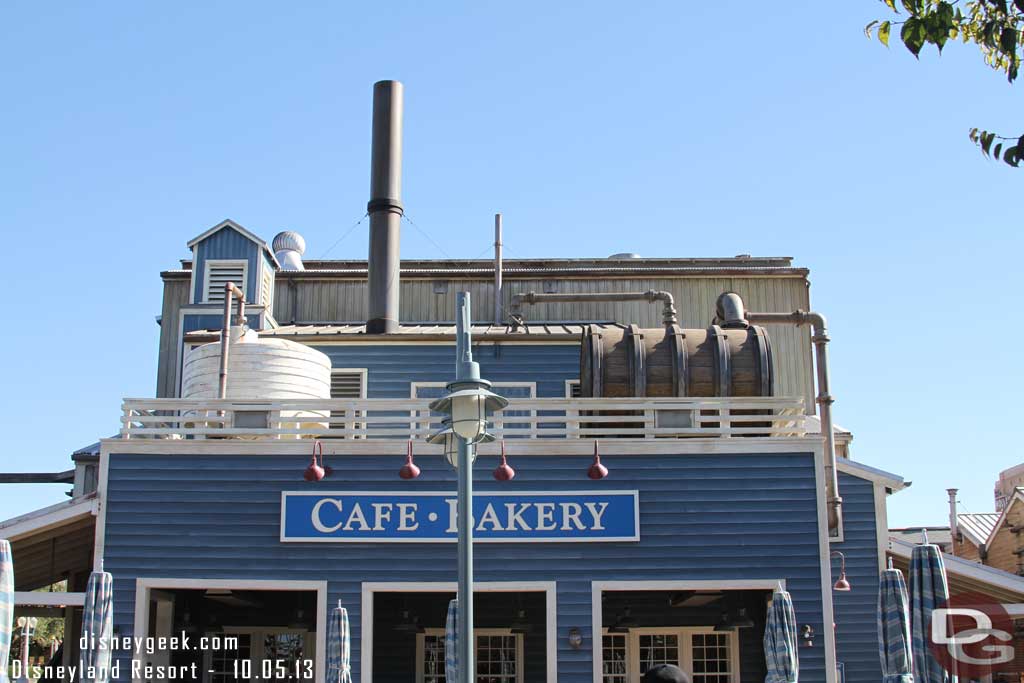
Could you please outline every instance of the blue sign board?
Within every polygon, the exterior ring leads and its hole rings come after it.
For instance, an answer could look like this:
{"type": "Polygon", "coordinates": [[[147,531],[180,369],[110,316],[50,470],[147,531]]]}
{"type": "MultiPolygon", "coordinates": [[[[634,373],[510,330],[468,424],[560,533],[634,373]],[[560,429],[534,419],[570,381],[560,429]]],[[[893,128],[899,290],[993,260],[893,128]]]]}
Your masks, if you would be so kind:
{"type": "MultiPolygon", "coordinates": [[[[285,542],[413,542],[428,543],[457,541],[457,497],[452,492],[327,492],[283,491],[282,495],[280,541],[285,542]]],[[[606,491],[602,492],[554,492],[478,493],[473,497],[474,540],[481,542],[594,542],[639,541],[638,491],[606,491]]]]}

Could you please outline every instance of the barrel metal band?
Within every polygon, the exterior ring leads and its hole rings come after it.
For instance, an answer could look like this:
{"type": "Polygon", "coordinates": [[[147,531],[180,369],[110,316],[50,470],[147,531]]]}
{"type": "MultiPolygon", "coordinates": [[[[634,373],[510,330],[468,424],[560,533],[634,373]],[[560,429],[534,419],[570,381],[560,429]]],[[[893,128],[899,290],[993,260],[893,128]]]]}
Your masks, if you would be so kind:
{"type": "Polygon", "coordinates": [[[715,340],[716,368],[716,391],[715,395],[719,397],[726,397],[730,396],[730,371],[727,341],[726,335],[720,326],[716,325],[711,325],[711,333],[715,340]]]}

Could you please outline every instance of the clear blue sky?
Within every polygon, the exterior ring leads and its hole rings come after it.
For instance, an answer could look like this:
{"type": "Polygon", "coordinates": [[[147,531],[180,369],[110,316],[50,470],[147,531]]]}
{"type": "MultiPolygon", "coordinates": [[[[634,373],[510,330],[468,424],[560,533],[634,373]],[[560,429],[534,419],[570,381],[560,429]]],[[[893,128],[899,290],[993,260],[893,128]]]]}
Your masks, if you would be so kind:
{"type": "MultiPolygon", "coordinates": [[[[966,138],[970,125],[1020,134],[1021,91],[984,66],[974,48],[951,44],[940,59],[930,47],[919,64],[901,45],[887,50],[860,33],[885,7],[875,0],[767,3],[580,3],[56,3],[8,2],[0,10],[0,151],[0,226],[4,235],[2,369],[3,471],[68,469],[70,450],[117,431],[121,397],[154,395],[161,282],[157,274],[188,255],[184,242],[227,216],[268,238],[283,228],[300,230],[316,258],[363,213],[368,194],[369,108],[372,82],[389,77],[406,83],[405,201],[409,215],[452,257],[475,257],[488,248],[493,212],[503,212],[511,256],[601,256],[620,251],[672,256],[789,255],[811,270],[813,304],[831,319],[836,419],[855,433],[854,457],[914,480],[912,488],[891,498],[891,524],[943,523],[947,486],[958,485],[967,510],[990,510],[995,475],[1024,459],[1015,430],[1021,380],[1020,264],[1023,172],[983,160],[966,138]]],[[[63,499],[61,486],[0,488],[0,519],[63,499]]],[[[403,257],[443,255],[416,230],[403,231],[403,257]]],[[[330,256],[365,258],[365,228],[360,226],[330,256]]]]}

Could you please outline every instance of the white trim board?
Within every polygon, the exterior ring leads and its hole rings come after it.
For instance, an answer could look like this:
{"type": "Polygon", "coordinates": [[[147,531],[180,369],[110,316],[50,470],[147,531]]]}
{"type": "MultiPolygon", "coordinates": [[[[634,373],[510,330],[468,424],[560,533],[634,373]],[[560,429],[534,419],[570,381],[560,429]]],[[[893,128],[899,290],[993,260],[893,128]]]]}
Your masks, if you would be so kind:
{"type": "MultiPolygon", "coordinates": [[[[360,668],[360,683],[373,683],[373,593],[384,592],[440,592],[457,593],[457,582],[363,582],[361,591],[360,668]]],[[[545,625],[546,683],[557,683],[557,587],[555,581],[527,581],[523,582],[475,582],[474,587],[474,594],[482,592],[545,592],[545,603],[546,621],[545,625]]]]}
{"type": "Polygon", "coordinates": [[[96,515],[98,502],[95,496],[89,496],[46,507],[5,521],[0,524],[0,539],[14,540],[50,529],[72,521],[92,515],[96,515]]]}
{"type": "MultiPolygon", "coordinates": [[[[326,671],[327,581],[216,579],[192,579],[141,577],[136,579],[133,637],[140,637],[146,632],[149,621],[149,595],[152,589],[168,590],[181,589],[191,590],[216,589],[266,591],[301,591],[316,592],[317,596],[315,675],[315,683],[325,683],[326,671]]],[[[133,683],[142,683],[141,679],[133,678],[133,683]]]]}

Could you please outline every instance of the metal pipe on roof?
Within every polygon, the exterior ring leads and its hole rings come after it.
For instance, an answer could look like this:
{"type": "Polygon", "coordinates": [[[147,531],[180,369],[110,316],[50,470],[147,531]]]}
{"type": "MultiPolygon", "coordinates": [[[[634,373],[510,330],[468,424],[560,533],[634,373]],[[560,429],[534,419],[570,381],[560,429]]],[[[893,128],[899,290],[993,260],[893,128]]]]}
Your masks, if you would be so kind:
{"type": "Polygon", "coordinates": [[[243,327],[246,323],[245,310],[245,297],[241,290],[232,282],[227,282],[225,286],[224,297],[224,312],[221,336],[221,347],[219,377],[219,387],[218,396],[222,399],[226,398],[230,341],[231,317],[231,310],[232,296],[238,299],[236,324],[243,327]]]}
{"type": "Polygon", "coordinates": [[[951,537],[951,553],[956,556],[958,521],[957,498],[958,488],[947,488],[949,508],[949,517],[951,537]]]}
{"type": "Polygon", "coordinates": [[[496,213],[494,220],[494,232],[495,236],[494,247],[494,321],[495,325],[501,325],[504,323],[503,308],[503,283],[502,279],[503,275],[502,271],[503,267],[502,252],[502,214],[496,213]]]}
{"type": "Polygon", "coordinates": [[[673,296],[670,292],[657,290],[649,290],[645,292],[607,292],[585,293],[537,293],[532,291],[527,293],[514,295],[511,301],[511,317],[515,328],[522,322],[521,309],[522,304],[532,304],[558,302],[598,302],[647,301],[654,303],[659,301],[663,302],[663,322],[666,327],[677,324],[678,320],[673,296]]]}
{"type": "Polygon", "coordinates": [[[829,527],[830,531],[839,529],[842,522],[842,499],[839,494],[838,475],[836,460],[834,425],[831,407],[834,400],[830,393],[827,344],[830,340],[827,333],[827,325],[825,317],[819,313],[797,310],[791,313],[767,312],[746,312],[746,319],[752,324],[789,324],[798,326],[810,324],[812,328],[812,339],[816,353],[817,403],[825,449],[825,469],[829,527]]]}
{"type": "Polygon", "coordinates": [[[367,207],[369,219],[368,292],[368,309],[367,332],[378,334],[396,333],[399,325],[400,226],[404,210],[401,201],[403,86],[399,81],[380,81],[374,84],[373,108],[370,198],[367,207]]]}

